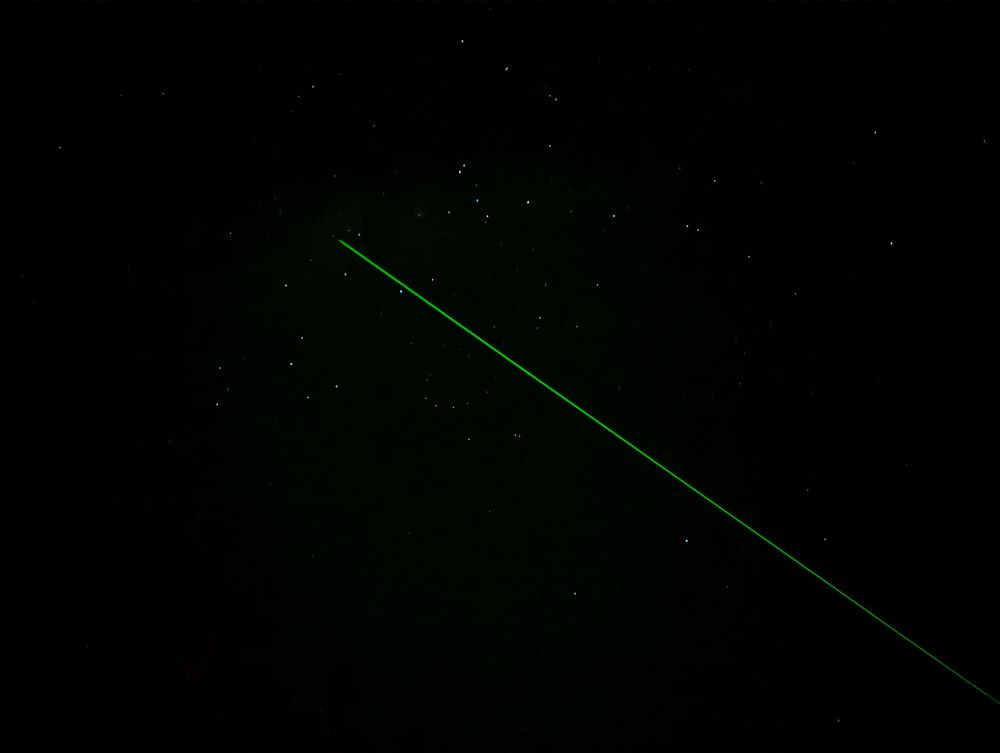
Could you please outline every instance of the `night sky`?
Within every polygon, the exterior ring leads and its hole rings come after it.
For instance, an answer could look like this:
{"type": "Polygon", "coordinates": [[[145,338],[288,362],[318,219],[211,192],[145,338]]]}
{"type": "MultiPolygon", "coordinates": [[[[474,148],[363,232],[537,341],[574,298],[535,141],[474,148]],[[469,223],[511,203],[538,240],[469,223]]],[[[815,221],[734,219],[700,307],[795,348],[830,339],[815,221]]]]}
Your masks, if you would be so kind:
{"type": "Polygon", "coordinates": [[[995,499],[995,231],[997,159],[995,26],[984,5],[368,4],[356,5],[21,5],[3,10],[6,213],[3,283],[8,506],[23,521],[9,527],[20,640],[7,646],[30,670],[13,688],[40,748],[147,751],[886,750],[921,742],[969,751],[997,734],[998,707],[340,245],[341,238],[982,688],[999,693],[995,499]]]}

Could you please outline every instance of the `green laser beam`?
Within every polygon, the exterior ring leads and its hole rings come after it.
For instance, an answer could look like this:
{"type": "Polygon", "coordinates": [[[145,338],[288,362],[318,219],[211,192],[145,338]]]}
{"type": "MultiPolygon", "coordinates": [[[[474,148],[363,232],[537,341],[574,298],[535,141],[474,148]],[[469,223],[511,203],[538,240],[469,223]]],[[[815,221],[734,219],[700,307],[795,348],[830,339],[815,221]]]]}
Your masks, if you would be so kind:
{"type": "Polygon", "coordinates": [[[364,261],[433,309],[529,377],[537,382],[589,419],[658,467],[680,483],[791,561],[921,652],[999,706],[1000,701],[962,675],[943,661],[921,646],[804,564],[672,471],[559,392],[455,319],[416,291],[355,249],[343,240],[338,239],[340,243],[364,261]]]}

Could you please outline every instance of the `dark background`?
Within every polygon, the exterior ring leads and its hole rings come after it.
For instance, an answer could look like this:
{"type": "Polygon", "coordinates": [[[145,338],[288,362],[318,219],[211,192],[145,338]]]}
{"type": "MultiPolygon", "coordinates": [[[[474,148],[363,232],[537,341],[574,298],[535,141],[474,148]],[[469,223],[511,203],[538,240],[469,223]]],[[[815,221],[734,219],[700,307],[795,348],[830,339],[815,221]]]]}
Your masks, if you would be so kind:
{"type": "Polygon", "coordinates": [[[995,26],[984,5],[496,5],[17,5],[3,10],[7,235],[4,280],[8,499],[15,513],[12,620],[26,631],[10,648],[28,672],[13,688],[39,747],[181,751],[262,748],[303,751],[881,749],[920,740],[967,751],[996,738],[998,707],[340,246],[348,242],[981,687],[998,693],[994,439],[996,124],[986,116],[995,97],[995,26]]]}

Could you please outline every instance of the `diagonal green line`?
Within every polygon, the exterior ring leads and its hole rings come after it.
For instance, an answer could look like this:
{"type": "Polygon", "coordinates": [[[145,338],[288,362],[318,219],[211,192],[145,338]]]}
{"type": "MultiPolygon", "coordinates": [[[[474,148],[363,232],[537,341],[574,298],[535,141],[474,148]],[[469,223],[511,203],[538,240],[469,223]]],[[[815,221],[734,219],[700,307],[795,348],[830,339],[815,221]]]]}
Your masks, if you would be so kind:
{"type": "Polygon", "coordinates": [[[516,362],[400,280],[342,240],[338,239],[340,243],[360,258],[433,309],[529,377],[537,382],[582,414],[671,476],[677,481],[804,570],[938,664],[998,705],[1000,701],[962,675],[950,666],[878,616],[733,514],[721,506],[662,464],[516,362]]]}

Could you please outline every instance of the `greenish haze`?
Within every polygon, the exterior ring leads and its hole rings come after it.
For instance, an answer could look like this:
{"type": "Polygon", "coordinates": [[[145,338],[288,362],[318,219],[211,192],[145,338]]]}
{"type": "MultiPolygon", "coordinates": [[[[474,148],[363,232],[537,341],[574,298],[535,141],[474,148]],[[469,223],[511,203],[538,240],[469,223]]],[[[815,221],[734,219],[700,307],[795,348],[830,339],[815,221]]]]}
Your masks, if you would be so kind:
{"type": "Polygon", "coordinates": [[[995,703],[1000,704],[998,700],[868,609],[746,523],[724,508],[659,462],[513,360],[407,285],[345,242],[338,239],[340,243],[360,258],[433,309],[529,377],[534,380],[589,419],[671,476],[680,483],[791,561],[877,621],[925,655],[995,703]]]}

